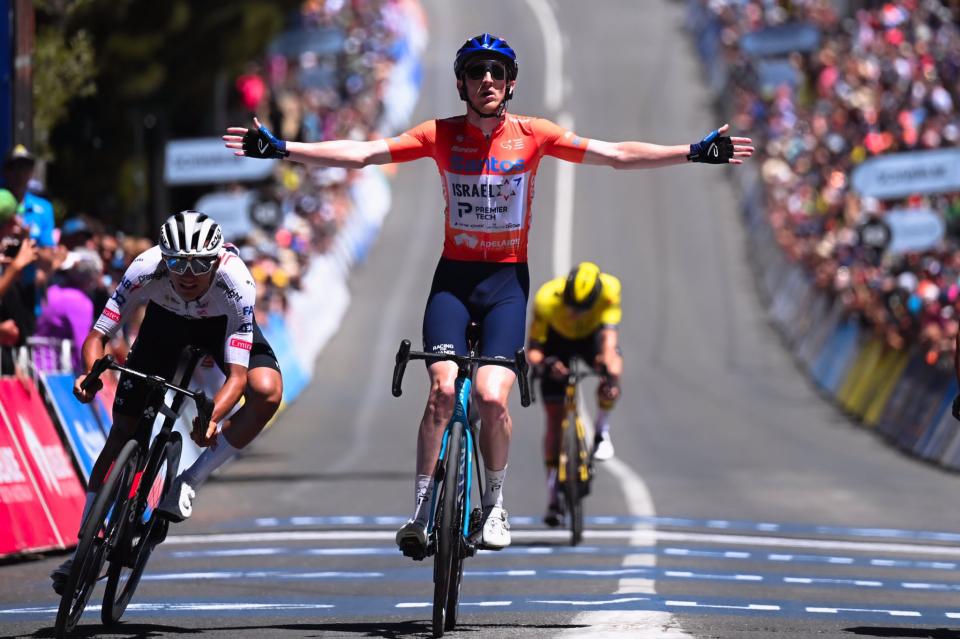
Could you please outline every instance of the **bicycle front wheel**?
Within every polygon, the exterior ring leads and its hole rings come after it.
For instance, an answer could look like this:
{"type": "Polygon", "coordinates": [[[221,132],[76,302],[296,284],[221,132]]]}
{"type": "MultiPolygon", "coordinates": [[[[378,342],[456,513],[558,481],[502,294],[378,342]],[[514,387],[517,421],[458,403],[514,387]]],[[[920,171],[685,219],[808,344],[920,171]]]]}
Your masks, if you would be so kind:
{"type": "Polygon", "coordinates": [[[582,447],[577,432],[577,422],[578,418],[575,412],[571,411],[566,417],[565,426],[563,430],[563,445],[565,453],[565,479],[563,487],[565,496],[572,546],[578,545],[582,539],[583,529],[583,513],[580,474],[580,466],[582,447]]]}
{"type": "Polygon", "coordinates": [[[138,444],[136,440],[130,440],[122,448],[98,493],[82,525],[71,571],[61,598],[55,624],[55,637],[67,637],[76,626],[84,610],[98,579],[101,568],[108,553],[122,533],[130,488],[136,468],[138,444]]]}
{"type": "Polygon", "coordinates": [[[182,446],[181,435],[174,431],[166,443],[155,471],[147,470],[151,476],[143,475],[136,502],[138,507],[129,512],[127,518],[130,524],[126,529],[121,550],[116,558],[112,558],[109,566],[103,604],[101,610],[101,619],[106,626],[119,621],[135,592],[152,551],[165,537],[169,523],[157,515],[156,508],[173,483],[177,473],[182,446]]]}
{"type": "Polygon", "coordinates": [[[455,623],[459,594],[459,584],[462,574],[462,564],[461,545],[463,514],[463,506],[458,488],[461,445],[463,438],[463,425],[456,421],[452,426],[448,440],[444,463],[444,471],[439,498],[439,510],[436,520],[437,551],[434,566],[433,633],[433,637],[441,637],[445,630],[452,630],[449,613],[452,609],[452,623],[455,623]]]}

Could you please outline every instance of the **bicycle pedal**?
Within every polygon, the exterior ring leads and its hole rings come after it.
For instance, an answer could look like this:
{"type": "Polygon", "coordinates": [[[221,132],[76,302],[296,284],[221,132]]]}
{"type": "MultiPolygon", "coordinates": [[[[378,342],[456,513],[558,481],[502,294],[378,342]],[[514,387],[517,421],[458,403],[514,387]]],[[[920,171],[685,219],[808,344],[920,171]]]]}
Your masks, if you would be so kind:
{"type": "Polygon", "coordinates": [[[422,561],[428,556],[427,549],[420,545],[414,542],[405,542],[400,544],[399,548],[404,556],[411,558],[416,561],[422,561]]]}

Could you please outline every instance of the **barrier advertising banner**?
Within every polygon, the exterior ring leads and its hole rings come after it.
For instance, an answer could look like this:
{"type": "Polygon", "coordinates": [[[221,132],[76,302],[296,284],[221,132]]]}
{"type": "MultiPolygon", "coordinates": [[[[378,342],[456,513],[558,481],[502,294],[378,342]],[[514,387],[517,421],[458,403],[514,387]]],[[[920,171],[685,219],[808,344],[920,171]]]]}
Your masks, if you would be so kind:
{"type": "Polygon", "coordinates": [[[82,404],[73,395],[74,376],[69,373],[40,374],[55,415],[60,425],[83,477],[84,483],[88,480],[94,464],[105,442],[106,433],[102,428],[91,404],[82,404]]]}
{"type": "Polygon", "coordinates": [[[895,199],[917,194],[952,192],[960,188],[960,148],[915,151],[884,155],[868,159],[854,169],[851,180],[853,188],[862,196],[871,196],[880,199],[895,199]]]}
{"type": "Polygon", "coordinates": [[[39,494],[36,482],[12,428],[5,419],[0,419],[0,557],[18,552],[30,550],[37,551],[61,547],[49,512],[39,494]]]}
{"type": "Polygon", "coordinates": [[[52,520],[60,545],[74,544],[85,499],[84,491],[73,467],[71,460],[60,441],[38,391],[32,382],[12,378],[0,380],[0,416],[11,428],[15,439],[26,457],[40,495],[52,520]]]}

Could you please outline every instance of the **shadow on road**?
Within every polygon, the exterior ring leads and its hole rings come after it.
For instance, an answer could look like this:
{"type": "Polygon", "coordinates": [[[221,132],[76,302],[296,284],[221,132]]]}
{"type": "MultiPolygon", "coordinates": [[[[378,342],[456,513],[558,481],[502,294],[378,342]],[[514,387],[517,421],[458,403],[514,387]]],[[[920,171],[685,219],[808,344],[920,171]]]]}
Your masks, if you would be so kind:
{"type": "Polygon", "coordinates": [[[960,630],[943,628],[919,628],[897,627],[867,627],[862,626],[856,627],[846,628],[845,631],[852,634],[864,636],[879,637],[900,637],[930,639],[960,639],[960,630]]]}
{"type": "Polygon", "coordinates": [[[216,480],[217,484],[230,483],[251,483],[308,481],[331,482],[354,481],[375,482],[379,481],[384,482],[407,481],[410,476],[410,472],[390,471],[356,471],[354,472],[332,473],[265,473],[261,472],[239,473],[227,473],[217,476],[216,480]]]}
{"type": "MultiPolygon", "coordinates": [[[[376,637],[388,639],[398,639],[402,637],[432,636],[432,625],[426,620],[390,622],[344,622],[252,625],[204,629],[152,624],[124,623],[107,627],[100,625],[79,625],[71,636],[79,638],[101,637],[107,635],[123,639],[138,637],[172,637],[186,635],[201,635],[208,631],[218,633],[233,631],[239,636],[254,636],[258,631],[277,630],[289,631],[299,637],[326,636],[330,633],[339,636],[376,637]]],[[[484,637],[487,632],[495,630],[519,630],[528,629],[559,632],[564,630],[588,627],[577,624],[475,623],[477,624],[458,624],[456,631],[460,636],[484,637]]],[[[55,636],[53,627],[39,630],[27,637],[46,638],[55,636]]]]}
{"type": "MultiPolygon", "coordinates": [[[[107,635],[120,638],[177,636],[204,633],[203,629],[181,627],[168,625],[150,624],[125,623],[108,626],[88,624],[80,624],[75,629],[70,636],[74,638],[92,638],[107,635]]],[[[41,638],[55,637],[55,631],[53,627],[39,629],[32,634],[22,636],[41,638]]]]}

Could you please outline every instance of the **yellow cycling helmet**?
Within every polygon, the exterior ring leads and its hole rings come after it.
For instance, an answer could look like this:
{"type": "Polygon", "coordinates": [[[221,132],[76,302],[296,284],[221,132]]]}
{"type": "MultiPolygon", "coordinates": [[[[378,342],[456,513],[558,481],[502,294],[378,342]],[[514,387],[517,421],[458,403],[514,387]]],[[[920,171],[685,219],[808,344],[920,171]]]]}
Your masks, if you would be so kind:
{"type": "Polygon", "coordinates": [[[594,262],[581,262],[569,272],[563,292],[563,301],[567,306],[577,310],[586,310],[592,307],[600,297],[602,290],[602,283],[600,278],[601,270],[594,262]]]}

